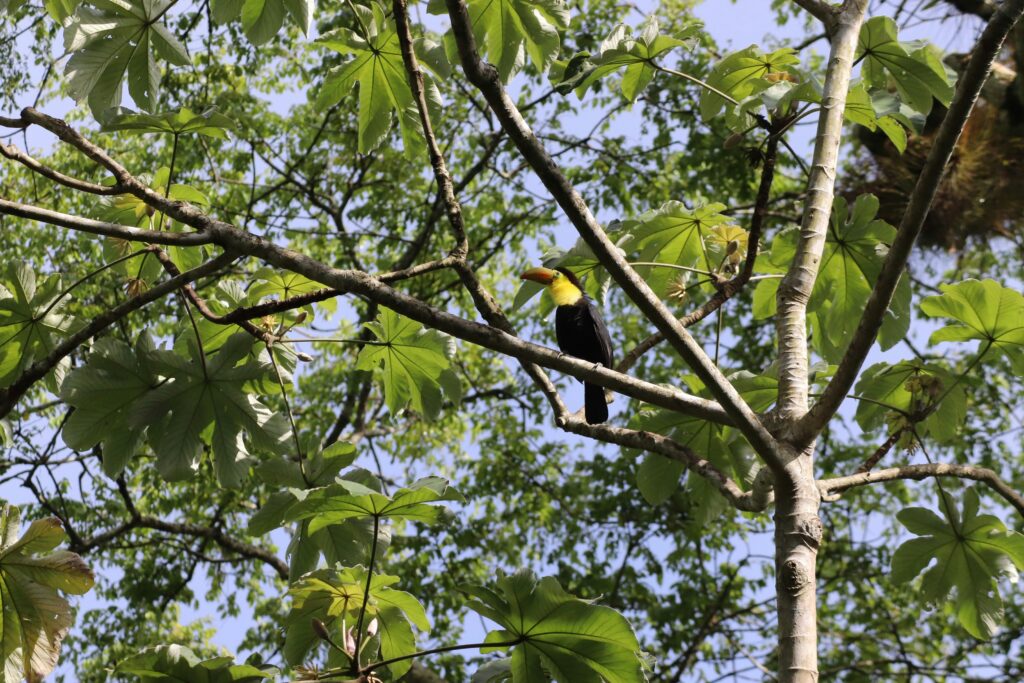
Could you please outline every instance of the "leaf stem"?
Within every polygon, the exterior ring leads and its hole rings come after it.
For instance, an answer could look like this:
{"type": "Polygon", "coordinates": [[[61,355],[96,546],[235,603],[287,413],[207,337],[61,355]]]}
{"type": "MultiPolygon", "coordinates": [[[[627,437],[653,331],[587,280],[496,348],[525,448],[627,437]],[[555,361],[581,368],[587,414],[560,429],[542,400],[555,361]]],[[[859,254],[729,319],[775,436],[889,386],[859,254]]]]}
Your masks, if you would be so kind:
{"type": "Polygon", "coordinates": [[[640,266],[661,267],[681,270],[713,278],[715,278],[716,274],[709,271],[699,269],[680,265],[658,262],[630,262],[630,265],[635,267],[640,266]]]}
{"type": "Polygon", "coordinates": [[[689,74],[665,67],[658,64],[652,60],[648,59],[647,63],[657,70],[667,74],[683,78],[704,88],[707,90],[716,94],[734,105],[738,105],[739,101],[727,94],[704,81],[689,74]]]}
{"type": "Polygon", "coordinates": [[[359,673],[364,674],[368,673],[375,669],[389,665],[398,662],[423,656],[467,649],[480,649],[485,647],[489,648],[512,647],[524,642],[525,638],[521,637],[512,641],[488,643],[487,642],[446,646],[422,651],[376,662],[369,664],[361,669],[359,673]]]}
{"type": "Polygon", "coordinates": [[[209,378],[205,353],[203,346],[202,339],[194,316],[190,307],[190,303],[184,294],[181,294],[183,304],[187,315],[190,321],[196,341],[197,349],[204,377],[207,381],[209,378]]]}
{"type": "Polygon", "coordinates": [[[306,474],[304,465],[305,457],[300,442],[299,434],[292,409],[289,400],[287,391],[280,368],[275,358],[273,346],[268,343],[265,345],[272,365],[274,369],[276,378],[281,390],[286,413],[290,424],[298,458],[298,462],[303,479],[308,486],[311,483],[306,474]]]}
{"type": "Polygon", "coordinates": [[[361,671],[360,665],[360,661],[362,633],[362,628],[366,610],[369,601],[378,541],[380,519],[380,515],[373,515],[374,524],[370,555],[368,566],[366,586],[365,585],[364,594],[357,621],[356,629],[354,653],[355,659],[355,667],[357,671],[361,671]]]}
{"type": "Polygon", "coordinates": [[[333,343],[344,343],[364,345],[383,346],[389,346],[390,344],[382,341],[358,339],[323,337],[299,337],[295,338],[284,338],[277,340],[282,343],[322,342],[333,343]]]}

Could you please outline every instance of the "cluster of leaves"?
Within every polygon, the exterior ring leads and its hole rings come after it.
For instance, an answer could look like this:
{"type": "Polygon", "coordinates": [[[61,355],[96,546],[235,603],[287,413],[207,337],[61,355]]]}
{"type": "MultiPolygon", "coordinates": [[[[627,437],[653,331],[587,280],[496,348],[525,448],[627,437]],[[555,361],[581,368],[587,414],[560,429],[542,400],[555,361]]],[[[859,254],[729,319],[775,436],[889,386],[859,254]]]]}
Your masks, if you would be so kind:
{"type": "MultiPolygon", "coordinates": [[[[274,495],[253,519],[249,530],[260,534],[283,524],[297,522],[290,550],[293,568],[314,565],[319,553],[328,561],[326,568],[312,569],[297,576],[289,589],[292,605],[286,620],[285,659],[295,667],[307,661],[311,651],[322,642],[329,644],[327,668],[341,672],[362,668],[398,679],[408,671],[417,652],[415,629],[424,634],[431,628],[423,607],[413,595],[395,588],[401,577],[375,572],[390,535],[382,532],[388,523],[435,525],[452,520],[452,511],[438,504],[445,501],[466,502],[445,480],[430,476],[386,496],[378,478],[358,468],[336,477],[335,473],[352,462],[355,448],[348,444],[335,444],[317,454],[306,466],[282,462],[261,472],[265,478],[298,485],[274,495]],[[359,552],[368,558],[368,566],[344,564],[359,552]]],[[[480,651],[511,650],[510,657],[485,665],[474,680],[524,682],[541,680],[547,675],[562,683],[597,674],[610,682],[644,681],[637,639],[625,618],[612,609],[568,596],[553,578],[538,579],[526,569],[510,577],[499,578],[495,590],[469,585],[463,590],[473,598],[467,605],[502,628],[487,635],[480,651]]]]}

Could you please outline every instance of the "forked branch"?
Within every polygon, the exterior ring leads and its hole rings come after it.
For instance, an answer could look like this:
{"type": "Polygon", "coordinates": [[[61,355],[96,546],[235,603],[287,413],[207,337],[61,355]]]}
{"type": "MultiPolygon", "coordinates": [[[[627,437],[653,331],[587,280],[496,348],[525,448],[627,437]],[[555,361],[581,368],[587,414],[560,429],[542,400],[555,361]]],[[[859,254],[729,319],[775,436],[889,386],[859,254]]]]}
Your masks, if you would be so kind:
{"type": "Polygon", "coordinates": [[[1008,0],[996,10],[974,48],[970,60],[957,85],[953,99],[933,141],[925,164],[921,171],[898,230],[850,343],[834,375],[819,400],[794,428],[793,435],[799,442],[806,443],[815,437],[832,418],[855,382],[866,357],[876,338],[900,278],[904,273],[912,248],[919,236],[954,149],[977,99],[1008,34],[1024,13],[1024,0],[1008,0]]]}

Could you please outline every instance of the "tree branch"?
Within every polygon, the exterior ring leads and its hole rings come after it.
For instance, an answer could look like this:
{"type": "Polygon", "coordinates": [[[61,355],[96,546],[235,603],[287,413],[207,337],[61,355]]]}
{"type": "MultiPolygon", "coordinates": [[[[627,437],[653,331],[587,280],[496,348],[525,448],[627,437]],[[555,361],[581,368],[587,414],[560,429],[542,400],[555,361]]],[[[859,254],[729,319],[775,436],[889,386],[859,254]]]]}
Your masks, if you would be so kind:
{"type": "Polygon", "coordinates": [[[782,467],[783,459],[777,444],[756,415],[687,331],[613,245],[582,199],[533,133],[504,89],[495,67],[484,64],[478,54],[467,7],[462,0],[446,0],[463,68],[470,82],[480,90],[505,131],[582,237],[617,283],[666,337],[722,406],[759,455],[773,467],[782,467]]]}
{"type": "Polygon", "coordinates": [[[46,166],[27,154],[22,152],[15,146],[0,143],[0,153],[7,158],[20,163],[32,171],[65,186],[75,190],[100,195],[115,195],[124,193],[124,189],[118,185],[101,185],[68,176],[46,166]]]}
{"type": "Polygon", "coordinates": [[[946,477],[975,480],[985,483],[1009,503],[1024,517],[1024,497],[1015,491],[992,470],[985,468],[967,465],[935,463],[890,468],[873,472],[863,472],[837,478],[818,480],[819,489],[825,494],[836,494],[856,487],[898,480],[920,480],[936,477],[946,477]]]}
{"type": "Polygon", "coordinates": [[[776,409],[783,421],[802,417],[807,410],[808,396],[808,357],[806,309],[818,272],[833,201],[838,154],[842,133],[846,100],[860,28],[868,0],[849,0],[836,18],[824,87],[803,219],[795,255],[778,289],[776,322],[779,352],[778,359],[779,395],[776,409]]]}
{"type": "Polygon", "coordinates": [[[94,220],[0,199],[0,215],[8,215],[42,222],[82,232],[131,241],[178,246],[195,246],[212,243],[210,236],[198,233],[182,233],[148,230],[109,222],[94,220]]]}
{"type": "Polygon", "coordinates": [[[921,171],[893,243],[890,248],[856,330],[834,375],[817,403],[794,427],[793,436],[800,442],[808,442],[816,436],[837,411],[856,379],[881,326],[895,290],[919,235],[956,144],[986,80],[1008,34],[1024,12],[1024,0],[1009,0],[1001,5],[983,31],[973,51],[969,63],[959,81],[951,104],[932,143],[926,162],[921,171]]]}
{"type": "MultiPolygon", "coordinates": [[[[455,261],[454,266],[463,284],[472,297],[475,307],[488,324],[512,336],[517,336],[516,331],[493,297],[486,289],[466,261],[469,251],[469,244],[460,203],[456,197],[452,180],[434,133],[425,95],[423,77],[415,53],[405,0],[393,0],[393,9],[396,20],[397,31],[407,77],[415,100],[428,150],[430,161],[446,211],[447,218],[457,242],[450,255],[455,261]]],[[[544,371],[537,364],[520,359],[523,369],[540,389],[558,415],[565,407],[557,388],[544,371]]]]}
{"type": "Polygon", "coordinates": [[[64,339],[43,358],[35,362],[24,371],[8,386],[0,391],[0,418],[7,416],[17,402],[35,382],[42,378],[64,358],[69,355],[82,344],[128,314],[200,277],[216,272],[227,265],[237,257],[232,254],[226,253],[191,270],[156,285],[142,294],[132,298],[117,306],[94,317],[91,322],[74,334],[64,339]]]}
{"type": "Polygon", "coordinates": [[[709,461],[700,457],[690,449],[667,437],[651,432],[639,431],[602,424],[591,425],[579,417],[564,415],[557,422],[563,430],[609,443],[659,454],[670,459],[683,463],[687,469],[705,479],[720,492],[734,508],[745,511],[762,511],[767,505],[770,498],[743,491],[735,481],[730,478],[709,461]]]}
{"type": "Polygon", "coordinates": [[[829,35],[835,30],[841,9],[838,5],[832,5],[822,0],[793,0],[794,4],[798,5],[810,14],[821,21],[829,35]]]}

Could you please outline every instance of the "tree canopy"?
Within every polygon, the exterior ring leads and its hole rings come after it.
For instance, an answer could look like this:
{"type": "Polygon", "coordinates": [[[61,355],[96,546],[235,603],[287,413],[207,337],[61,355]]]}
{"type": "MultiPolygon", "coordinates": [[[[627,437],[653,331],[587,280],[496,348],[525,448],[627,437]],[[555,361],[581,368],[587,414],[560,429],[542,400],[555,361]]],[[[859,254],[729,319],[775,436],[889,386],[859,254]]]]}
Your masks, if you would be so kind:
{"type": "Polygon", "coordinates": [[[1024,607],[1013,585],[1024,566],[1024,412],[1024,239],[1018,178],[1024,156],[1024,0],[887,3],[775,0],[765,42],[735,49],[701,23],[690,1],[633,6],[599,0],[391,0],[0,0],[0,224],[5,259],[0,277],[0,497],[0,681],[433,682],[1020,680],[1024,607]],[[611,368],[557,350],[551,297],[518,273],[535,264],[570,269],[602,312],[616,348],[611,368]],[[613,398],[608,423],[587,424],[579,379],[604,387],[613,398]],[[960,32],[955,52],[939,41],[949,29],[960,32]]]}

